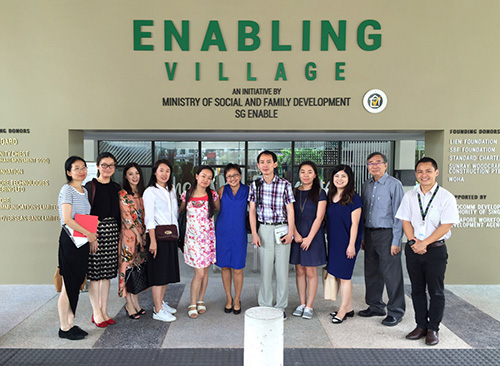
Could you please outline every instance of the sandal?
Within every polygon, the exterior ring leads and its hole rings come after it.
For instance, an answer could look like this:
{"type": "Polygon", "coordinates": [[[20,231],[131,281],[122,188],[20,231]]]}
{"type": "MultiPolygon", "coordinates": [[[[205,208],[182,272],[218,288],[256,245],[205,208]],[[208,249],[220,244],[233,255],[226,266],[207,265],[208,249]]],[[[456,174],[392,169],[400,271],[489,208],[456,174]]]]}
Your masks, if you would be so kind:
{"type": "Polygon", "coordinates": [[[129,318],[132,319],[140,319],[141,315],[139,313],[131,314],[127,311],[129,310],[126,310],[126,312],[129,318]]]}
{"type": "Polygon", "coordinates": [[[145,310],[141,308],[137,313],[137,314],[141,315],[145,315],[146,314],[146,310],[145,310]]]}
{"type": "Polygon", "coordinates": [[[198,314],[197,305],[192,305],[188,306],[188,317],[192,319],[194,319],[198,318],[198,314]]]}
{"type": "Polygon", "coordinates": [[[201,300],[196,302],[197,312],[200,314],[204,314],[206,311],[206,307],[204,301],[201,300]]]}
{"type": "Polygon", "coordinates": [[[126,313],[129,318],[132,319],[139,319],[141,315],[139,312],[133,313],[131,314],[126,307],[125,305],[125,307],[126,313]]]}

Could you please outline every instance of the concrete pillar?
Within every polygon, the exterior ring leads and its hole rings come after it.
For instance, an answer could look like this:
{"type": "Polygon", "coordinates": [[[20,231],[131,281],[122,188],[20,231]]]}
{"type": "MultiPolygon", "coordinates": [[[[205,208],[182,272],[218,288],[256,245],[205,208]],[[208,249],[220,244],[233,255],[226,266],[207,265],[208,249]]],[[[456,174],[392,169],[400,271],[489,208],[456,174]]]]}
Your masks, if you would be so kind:
{"type": "Polygon", "coordinates": [[[279,366],[284,364],[284,334],[283,311],[275,308],[267,307],[255,307],[248,309],[245,313],[244,338],[244,366],[279,366]]]}
{"type": "Polygon", "coordinates": [[[395,155],[394,170],[413,170],[414,168],[415,160],[416,140],[402,140],[395,142],[395,155]]]}

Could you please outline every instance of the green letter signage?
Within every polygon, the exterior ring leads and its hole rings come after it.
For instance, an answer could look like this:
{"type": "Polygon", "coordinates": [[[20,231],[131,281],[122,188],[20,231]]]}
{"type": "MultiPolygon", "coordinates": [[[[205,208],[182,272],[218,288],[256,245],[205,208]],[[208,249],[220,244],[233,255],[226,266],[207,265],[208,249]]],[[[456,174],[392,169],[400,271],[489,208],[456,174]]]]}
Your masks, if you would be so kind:
{"type": "Polygon", "coordinates": [[[152,38],[152,32],[142,32],[142,26],[153,26],[153,20],[133,20],[134,50],[137,51],[153,51],[154,48],[153,45],[142,45],[142,38],[152,38]]]}
{"type": "Polygon", "coordinates": [[[227,49],[219,25],[218,21],[214,20],[209,22],[203,43],[200,51],[208,51],[209,47],[213,45],[218,47],[220,51],[227,51],[227,49]]]}
{"type": "Polygon", "coordinates": [[[367,37],[373,41],[370,45],[366,43],[365,38],[365,32],[367,27],[370,26],[375,30],[380,30],[381,26],[379,22],[375,20],[365,20],[359,25],[357,33],[357,41],[360,48],[366,51],[373,51],[381,47],[381,38],[382,38],[381,34],[369,34],[367,37]]]}
{"type": "Polygon", "coordinates": [[[182,35],[180,34],[171,20],[165,20],[164,25],[164,37],[165,51],[172,51],[172,38],[176,39],[177,43],[182,51],[189,51],[189,21],[183,20],[182,23],[182,35]]]}
{"type": "Polygon", "coordinates": [[[260,39],[258,35],[260,28],[259,24],[253,21],[238,21],[238,51],[254,51],[260,47],[260,39]],[[247,39],[251,39],[251,44],[246,44],[247,39]],[[249,27],[251,31],[247,32],[247,30],[249,27]]]}

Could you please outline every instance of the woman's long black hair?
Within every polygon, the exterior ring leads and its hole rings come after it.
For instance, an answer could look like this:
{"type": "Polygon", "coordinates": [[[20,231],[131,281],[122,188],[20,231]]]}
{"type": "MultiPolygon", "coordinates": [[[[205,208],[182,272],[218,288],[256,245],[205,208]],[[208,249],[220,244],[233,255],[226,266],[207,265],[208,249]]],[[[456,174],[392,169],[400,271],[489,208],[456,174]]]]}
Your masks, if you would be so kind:
{"type": "Polygon", "coordinates": [[[133,167],[136,168],[140,175],[140,179],[137,186],[138,192],[138,194],[141,198],[145,188],[144,183],[143,174],[142,170],[138,164],[134,162],[132,162],[127,164],[124,168],[123,173],[123,177],[122,182],[123,188],[127,193],[132,195],[133,194],[132,187],[131,187],[129,182],[127,179],[126,174],[129,169],[133,167]]]}
{"type": "Polygon", "coordinates": [[[319,180],[317,167],[315,163],[311,161],[303,161],[299,166],[298,170],[299,174],[299,178],[300,176],[300,170],[303,166],[307,165],[312,167],[314,172],[316,176],[313,180],[313,181],[311,189],[308,194],[308,198],[316,205],[318,205],[320,193],[321,191],[320,181],[319,180]]]}
{"type": "MultiPolygon", "coordinates": [[[[206,191],[208,198],[208,217],[209,219],[213,217],[215,210],[215,205],[211,189],[209,185],[206,189],[206,191]]],[[[212,167],[207,165],[202,165],[197,168],[195,175],[199,175],[203,170],[209,170],[212,174],[212,179],[214,176],[214,172],[212,167]]],[[[197,186],[197,181],[196,178],[193,185],[187,193],[186,191],[186,206],[190,198],[192,192],[194,192],[197,186]]]]}
{"type": "MultiPolygon", "coordinates": [[[[171,162],[166,159],[159,159],[159,160],[155,162],[152,168],[152,174],[148,183],[148,187],[156,187],[157,180],[155,174],[159,166],[159,165],[163,164],[167,165],[170,169],[170,175],[168,180],[166,186],[169,191],[171,191],[173,187],[173,166],[171,162]]],[[[142,178],[142,173],[141,176],[142,178]]]]}
{"type": "Polygon", "coordinates": [[[328,202],[330,205],[333,201],[333,198],[337,192],[337,189],[333,182],[335,174],[341,171],[343,171],[347,174],[348,178],[348,182],[342,193],[339,202],[342,205],[346,205],[352,203],[355,191],[354,186],[354,175],[352,170],[349,166],[345,165],[338,165],[333,168],[332,174],[331,176],[328,194],[328,202]]]}

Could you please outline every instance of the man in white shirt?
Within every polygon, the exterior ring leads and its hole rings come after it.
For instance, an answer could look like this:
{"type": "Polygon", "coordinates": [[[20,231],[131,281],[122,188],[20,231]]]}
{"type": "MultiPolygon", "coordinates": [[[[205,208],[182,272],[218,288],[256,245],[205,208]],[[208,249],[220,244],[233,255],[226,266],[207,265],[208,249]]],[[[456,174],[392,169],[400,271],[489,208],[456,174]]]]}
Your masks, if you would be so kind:
{"type": "Polygon", "coordinates": [[[406,193],[395,216],[403,221],[403,230],[408,239],[405,250],[407,267],[412,287],[412,300],[415,312],[416,328],[405,337],[409,339],[416,340],[426,336],[426,345],[436,345],[439,341],[438,335],[439,325],[443,316],[445,300],[444,293],[444,278],[448,256],[445,241],[451,237],[451,227],[459,222],[459,215],[455,197],[448,191],[437,184],[436,179],[439,174],[438,166],[435,160],[426,156],[416,163],[415,174],[420,186],[413,190],[406,193]],[[426,287],[429,293],[430,302],[428,307],[426,287]]]}

